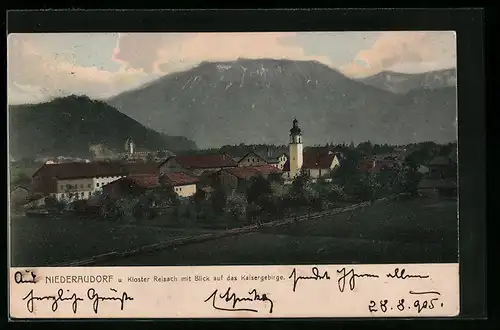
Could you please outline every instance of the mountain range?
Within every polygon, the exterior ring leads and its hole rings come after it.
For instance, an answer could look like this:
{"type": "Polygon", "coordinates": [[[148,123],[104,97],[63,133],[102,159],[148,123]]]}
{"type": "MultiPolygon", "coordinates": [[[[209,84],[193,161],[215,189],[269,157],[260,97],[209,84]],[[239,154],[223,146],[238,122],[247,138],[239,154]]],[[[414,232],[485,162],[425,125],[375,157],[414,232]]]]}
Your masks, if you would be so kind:
{"type": "Polygon", "coordinates": [[[138,150],[168,150],[173,151],[197,148],[195,143],[183,137],[165,135],[146,127],[107,104],[101,101],[92,100],[88,97],[71,95],[63,98],[58,98],[46,103],[23,105],[9,105],[9,144],[11,156],[15,158],[46,156],[92,156],[92,146],[101,145],[114,152],[123,152],[125,143],[128,138],[132,138],[136,145],[138,150]]]}
{"type": "MultiPolygon", "coordinates": [[[[193,141],[201,148],[218,147],[222,145],[270,143],[268,144],[286,144],[293,119],[297,118],[303,131],[305,144],[311,145],[315,144],[370,141],[374,143],[402,144],[424,141],[447,142],[456,140],[456,88],[453,84],[452,70],[430,84],[425,75],[409,75],[384,72],[373,77],[361,80],[352,79],[325,65],[315,61],[300,61],[268,59],[239,59],[226,62],[204,62],[189,70],[170,74],[136,89],[122,93],[105,101],[125,114],[152,129],[172,135],[184,136],[193,141]]],[[[429,73],[429,77],[437,77],[440,73],[429,73]]]]}
{"type": "Polygon", "coordinates": [[[456,69],[448,69],[444,70],[441,70],[415,74],[408,74],[388,71],[384,71],[372,76],[359,80],[362,82],[369,85],[382,89],[396,93],[404,94],[413,90],[424,89],[428,90],[437,89],[445,87],[456,87],[457,83],[457,76],[456,69]]]}

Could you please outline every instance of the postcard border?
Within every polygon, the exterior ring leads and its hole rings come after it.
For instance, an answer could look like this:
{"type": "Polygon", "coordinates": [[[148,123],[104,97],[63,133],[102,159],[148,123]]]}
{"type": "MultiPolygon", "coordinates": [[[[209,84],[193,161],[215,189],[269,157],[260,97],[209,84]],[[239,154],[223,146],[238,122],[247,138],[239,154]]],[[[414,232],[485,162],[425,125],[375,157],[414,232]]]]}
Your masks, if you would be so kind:
{"type": "Polygon", "coordinates": [[[413,10],[393,9],[389,10],[337,10],[333,11],[315,10],[246,10],[226,11],[220,10],[156,11],[11,11],[7,13],[8,32],[26,33],[31,32],[107,32],[200,31],[318,31],[341,30],[359,31],[378,30],[454,30],[457,34],[457,49],[459,140],[459,207],[460,217],[459,226],[461,234],[459,238],[461,298],[461,312],[458,318],[481,317],[486,316],[486,289],[485,274],[486,256],[485,203],[486,199],[485,160],[485,111],[484,92],[484,73],[483,36],[484,12],[479,9],[417,9],[413,10]],[[253,25],[258,14],[260,24],[258,28],[253,25]]]}

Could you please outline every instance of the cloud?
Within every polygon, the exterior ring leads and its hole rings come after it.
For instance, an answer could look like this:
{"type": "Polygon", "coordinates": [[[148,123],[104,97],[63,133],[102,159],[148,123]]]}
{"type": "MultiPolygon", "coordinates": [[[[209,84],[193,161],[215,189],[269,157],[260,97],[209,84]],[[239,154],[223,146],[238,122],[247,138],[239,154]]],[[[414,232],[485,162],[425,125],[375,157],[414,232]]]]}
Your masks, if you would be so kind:
{"type": "Polygon", "coordinates": [[[260,58],[286,58],[296,60],[316,60],[330,65],[330,59],[326,56],[310,55],[306,54],[303,48],[292,42],[286,42],[294,39],[295,33],[285,32],[281,33],[195,33],[171,34],[145,34],[141,33],[121,34],[120,39],[114,54],[113,59],[127,68],[139,69],[158,74],[164,74],[185,69],[198,64],[203,61],[226,61],[235,60],[240,57],[253,59],[260,58]],[[138,54],[147,53],[144,56],[138,54]]]}
{"type": "Polygon", "coordinates": [[[68,60],[66,55],[56,49],[50,49],[44,47],[43,38],[39,35],[33,35],[13,34],[8,37],[8,94],[9,104],[42,101],[53,97],[66,95],[71,93],[86,94],[92,97],[101,98],[108,97],[129,88],[137,86],[150,79],[147,74],[139,70],[120,70],[116,72],[112,72],[93,66],[82,66],[68,60]],[[18,86],[30,86],[30,88],[22,88],[18,86]]]}
{"type": "Polygon", "coordinates": [[[169,73],[188,69],[204,61],[229,61],[241,58],[285,58],[295,60],[314,60],[343,71],[348,76],[364,76],[377,73],[383,70],[391,70],[403,72],[419,72],[452,67],[456,64],[455,36],[453,32],[380,32],[354,34],[350,33],[312,33],[272,32],[268,33],[131,33],[109,34],[12,34],[8,36],[8,93],[9,103],[33,102],[73,93],[87,95],[94,98],[106,98],[136,87],[169,73]]]}
{"type": "Polygon", "coordinates": [[[456,65],[456,41],[454,32],[442,31],[437,32],[418,31],[414,32],[385,32],[380,35],[370,48],[360,51],[352,62],[340,68],[347,76],[365,76],[375,74],[381,71],[388,70],[411,73],[442,69],[452,67],[456,65]]]}

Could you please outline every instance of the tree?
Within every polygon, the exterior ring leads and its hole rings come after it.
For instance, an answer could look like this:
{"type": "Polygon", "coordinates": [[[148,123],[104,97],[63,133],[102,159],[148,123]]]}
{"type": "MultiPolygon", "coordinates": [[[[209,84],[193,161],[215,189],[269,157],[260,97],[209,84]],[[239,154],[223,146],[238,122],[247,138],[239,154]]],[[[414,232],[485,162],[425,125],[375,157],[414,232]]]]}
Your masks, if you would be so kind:
{"type": "Polygon", "coordinates": [[[370,192],[367,185],[366,174],[357,173],[357,174],[348,177],[345,182],[344,186],[344,190],[347,195],[357,200],[368,200],[370,196],[370,192]]]}
{"type": "Polygon", "coordinates": [[[345,185],[348,179],[353,176],[357,176],[359,175],[358,171],[358,167],[359,161],[361,157],[359,151],[355,150],[347,150],[344,154],[345,157],[342,162],[341,166],[335,168],[335,170],[330,173],[330,177],[333,182],[341,185],[345,185]]]}
{"type": "Polygon", "coordinates": [[[302,171],[296,176],[292,182],[289,193],[290,198],[294,201],[292,205],[295,207],[307,206],[309,202],[310,197],[312,196],[313,192],[310,186],[310,177],[306,172],[302,171]]]}
{"type": "Polygon", "coordinates": [[[284,179],[281,173],[271,173],[270,175],[269,173],[268,179],[270,183],[275,183],[282,184],[284,183],[284,179]]]}
{"type": "Polygon", "coordinates": [[[164,184],[152,190],[148,193],[155,201],[158,201],[158,204],[169,205],[170,205],[174,206],[179,205],[180,201],[177,192],[176,194],[172,186],[167,184],[164,184]]]}
{"type": "Polygon", "coordinates": [[[416,168],[413,164],[404,162],[401,168],[397,173],[395,180],[395,187],[399,193],[409,193],[412,195],[416,195],[418,191],[418,185],[421,179],[422,174],[418,172],[416,168]]]}
{"type": "Polygon", "coordinates": [[[378,198],[382,187],[378,173],[370,172],[363,177],[364,183],[365,188],[367,193],[365,198],[373,202],[374,200],[378,198]]]}
{"type": "Polygon", "coordinates": [[[61,211],[65,208],[66,204],[62,201],[59,200],[53,196],[49,196],[45,198],[45,207],[50,210],[61,211]]]}
{"type": "Polygon", "coordinates": [[[22,186],[26,186],[30,184],[31,182],[31,177],[24,172],[20,172],[15,175],[12,176],[11,185],[14,186],[18,186],[18,185],[22,186]]]}
{"type": "Polygon", "coordinates": [[[227,195],[225,191],[225,190],[220,187],[217,187],[211,196],[212,208],[215,214],[220,214],[224,212],[224,208],[226,207],[227,199],[227,195]]]}
{"type": "Polygon", "coordinates": [[[367,142],[363,142],[359,144],[358,143],[357,149],[362,152],[366,154],[372,154],[373,150],[373,147],[371,142],[369,141],[365,141],[367,142]]]}
{"type": "Polygon", "coordinates": [[[258,176],[252,178],[249,185],[246,190],[247,202],[250,204],[256,202],[260,196],[265,195],[263,196],[271,195],[273,193],[270,182],[262,176],[258,176]]]}

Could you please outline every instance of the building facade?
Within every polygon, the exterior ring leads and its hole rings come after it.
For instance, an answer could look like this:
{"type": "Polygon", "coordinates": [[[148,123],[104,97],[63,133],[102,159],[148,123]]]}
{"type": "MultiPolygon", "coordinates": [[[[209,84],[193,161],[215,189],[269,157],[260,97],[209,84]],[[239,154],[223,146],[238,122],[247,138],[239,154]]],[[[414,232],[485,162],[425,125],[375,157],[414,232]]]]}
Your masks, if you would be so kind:
{"type": "Polygon", "coordinates": [[[238,161],[238,167],[259,166],[266,165],[268,164],[266,160],[256,153],[254,152],[249,152],[238,161]]]}
{"type": "Polygon", "coordinates": [[[115,181],[127,176],[134,174],[153,174],[158,172],[157,164],[137,163],[105,162],[77,162],[71,163],[44,164],[33,176],[34,192],[43,194],[45,196],[51,196],[61,201],[70,202],[83,199],[88,199],[97,192],[101,191],[103,187],[115,181]]]}
{"type": "Polygon", "coordinates": [[[183,172],[172,172],[168,173],[165,173],[162,175],[160,180],[162,184],[170,186],[179,197],[184,197],[184,198],[192,196],[196,194],[197,190],[197,184],[199,183],[199,179],[195,177],[189,175],[183,172]]]}

